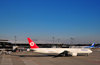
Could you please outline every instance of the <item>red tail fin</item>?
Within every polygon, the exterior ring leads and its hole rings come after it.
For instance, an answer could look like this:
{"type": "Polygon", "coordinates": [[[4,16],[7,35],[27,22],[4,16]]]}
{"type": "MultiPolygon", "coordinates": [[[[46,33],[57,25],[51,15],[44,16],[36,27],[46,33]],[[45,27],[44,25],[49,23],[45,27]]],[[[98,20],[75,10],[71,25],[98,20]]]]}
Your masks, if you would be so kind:
{"type": "Polygon", "coordinates": [[[32,48],[40,48],[29,38],[27,38],[30,46],[32,48]]]}

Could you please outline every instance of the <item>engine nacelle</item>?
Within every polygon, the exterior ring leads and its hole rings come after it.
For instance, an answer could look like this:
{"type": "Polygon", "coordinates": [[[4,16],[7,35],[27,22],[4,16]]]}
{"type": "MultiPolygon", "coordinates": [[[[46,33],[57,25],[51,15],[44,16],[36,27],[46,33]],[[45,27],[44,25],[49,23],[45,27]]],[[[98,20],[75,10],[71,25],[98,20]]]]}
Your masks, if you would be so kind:
{"type": "Polygon", "coordinates": [[[77,56],[77,53],[73,53],[70,55],[74,56],[77,56]]]}

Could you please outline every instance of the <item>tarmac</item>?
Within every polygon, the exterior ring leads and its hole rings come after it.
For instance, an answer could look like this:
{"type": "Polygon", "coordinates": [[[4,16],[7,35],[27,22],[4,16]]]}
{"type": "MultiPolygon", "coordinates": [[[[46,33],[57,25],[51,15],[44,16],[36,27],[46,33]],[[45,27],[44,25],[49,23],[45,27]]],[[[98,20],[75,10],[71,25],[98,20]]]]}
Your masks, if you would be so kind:
{"type": "Polygon", "coordinates": [[[4,54],[0,55],[0,65],[100,65],[100,51],[98,50],[99,51],[94,51],[93,53],[88,56],[82,56],[70,57],[72,56],[68,57],[55,57],[52,55],[45,55],[32,52],[17,52],[13,53],[10,55],[8,55],[4,54]]]}

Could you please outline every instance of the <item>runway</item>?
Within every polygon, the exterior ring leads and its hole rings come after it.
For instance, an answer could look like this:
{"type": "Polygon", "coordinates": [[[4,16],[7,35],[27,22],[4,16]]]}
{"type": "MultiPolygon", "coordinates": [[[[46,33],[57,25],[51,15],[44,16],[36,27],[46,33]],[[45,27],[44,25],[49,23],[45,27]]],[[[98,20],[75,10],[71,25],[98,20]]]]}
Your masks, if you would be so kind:
{"type": "Polygon", "coordinates": [[[94,51],[93,53],[88,56],[84,56],[70,57],[55,57],[51,55],[50,56],[38,54],[31,52],[22,52],[14,53],[10,55],[4,55],[6,54],[0,55],[0,65],[100,65],[100,51],[94,51]]]}

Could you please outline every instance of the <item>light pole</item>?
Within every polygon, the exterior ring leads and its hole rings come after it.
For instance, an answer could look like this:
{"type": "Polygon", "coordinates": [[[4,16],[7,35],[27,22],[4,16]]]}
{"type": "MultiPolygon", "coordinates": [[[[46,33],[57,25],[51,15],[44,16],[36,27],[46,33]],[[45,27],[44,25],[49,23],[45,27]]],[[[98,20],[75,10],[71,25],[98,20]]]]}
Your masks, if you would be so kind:
{"type": "Polygon", "coordinates": [[[16,40],[17,42],[16,37],[17,36],[14,36],[15,40],[15,46],[16,44],[16,40]]]}
{"type": "Polygon", "coordinates": [[[55,39],[54,35],[52,38],[53,39],[53,43],[54,45],[55,39]]]}

